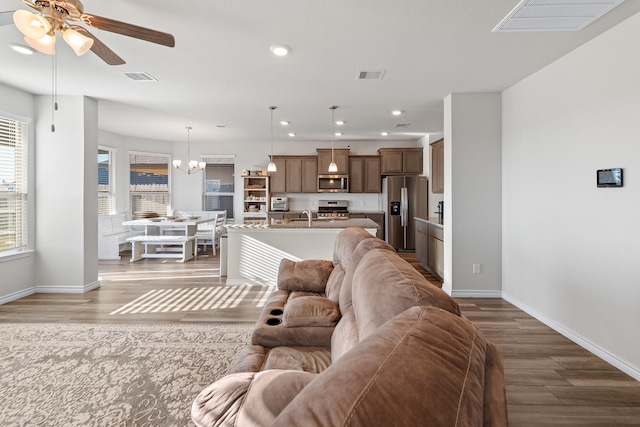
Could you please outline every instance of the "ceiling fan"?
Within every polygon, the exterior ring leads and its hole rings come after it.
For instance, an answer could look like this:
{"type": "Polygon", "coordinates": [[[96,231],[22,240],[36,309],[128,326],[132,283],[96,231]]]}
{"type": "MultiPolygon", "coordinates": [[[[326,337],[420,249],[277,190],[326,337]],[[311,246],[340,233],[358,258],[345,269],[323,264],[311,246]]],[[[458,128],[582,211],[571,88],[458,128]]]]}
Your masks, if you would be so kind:
{"type": "Polygon", "coordinates": [[[139,39],[169,47],[175,47],[174,37],[170,34],[146,28],[99,16],[84,13],[84,7],[80,0],[68,0],[64,1],[56,0],[21,0],[28,6],[38,13],[32,13],[26,10],[19,10],[0,13],[0,25],[11,23],[6,15],[13,14],[13,22],[23,34],[26,42],[36,50],[50,55],[54,53],[55,37],[57,32],[61,34],[65,41],[75,52],[79,56],[90,50],[109,65],[122,65],[126,62],[86,29],[73,22],[81,22],[91,27],[139,39]]]}

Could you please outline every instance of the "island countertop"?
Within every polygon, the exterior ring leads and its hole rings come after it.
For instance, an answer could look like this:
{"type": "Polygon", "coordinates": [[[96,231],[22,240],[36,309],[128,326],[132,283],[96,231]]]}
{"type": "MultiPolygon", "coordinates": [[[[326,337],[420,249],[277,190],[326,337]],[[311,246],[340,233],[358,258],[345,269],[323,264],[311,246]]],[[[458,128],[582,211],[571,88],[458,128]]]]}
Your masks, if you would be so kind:
{"type": "Polygon", "coordinates": [[[371,219],[365,218],[356,218],[333,220],[317,219],[313,219],[310,227],[307,218],[285,218],[283,219],[272,219],[270,224],[266,225],[249,225],[239,224],[227,225],[227,230],[232,230],[252,228],[271,229],[339,229],[351,227],[361,227],[367,229],[380,229],[379,225],[371,219]]]}
{"type": "Polygon", "coordinates": [[[419,221],[424,223],[428,223],[436,227],[440,228],[444,228],[444,222],[437,217],[429,217],[425,218],[419,217],[414,217],[414,220],[419,221]]]}

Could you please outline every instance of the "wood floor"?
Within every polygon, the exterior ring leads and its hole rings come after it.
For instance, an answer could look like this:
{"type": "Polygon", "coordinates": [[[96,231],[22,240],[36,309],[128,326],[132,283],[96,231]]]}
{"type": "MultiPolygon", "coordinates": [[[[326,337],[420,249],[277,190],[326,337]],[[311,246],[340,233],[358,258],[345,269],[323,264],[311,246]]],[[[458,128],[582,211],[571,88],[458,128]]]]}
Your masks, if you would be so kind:
{"type": "MultiPolygon", "coordinates": [[[[640,383],[575,344],[502,299],[458,299],[464,315],[478,325],[488,339],[500,345],[504,357],[510,427],[554,426],[617,426],[640,425],[640,383]]],[[[14,322],[179,323],[184,322],[212,323],[230,322],[254,323],[264,300],[272,289],[255,286],[225,286],[224,278],[219,278],[219,259],[210,255],[186,263],[149,259],[130,264],[126,253],[121,261],[100,261],[101,288],[84,294],[37,294],[0,306],[0,322],[14,322]]],[[[437,285],[442,284],[420,268],[411,253],[402,253],[403,257],[437,285]]]]}

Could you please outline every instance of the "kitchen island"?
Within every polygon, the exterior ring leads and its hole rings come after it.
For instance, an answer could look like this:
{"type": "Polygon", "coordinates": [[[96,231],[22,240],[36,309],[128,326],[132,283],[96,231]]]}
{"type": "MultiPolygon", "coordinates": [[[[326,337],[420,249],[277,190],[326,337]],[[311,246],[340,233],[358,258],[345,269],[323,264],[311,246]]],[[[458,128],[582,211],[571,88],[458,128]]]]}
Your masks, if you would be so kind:
{"type": "Polygon", "coordinates": [[[308,219],[296,218],[280,220],[270,225],[248,225],[240,224],[227,226],[226,256],[227,268],[227,284],[231,285],[252,284],[256,285],[275,286],[277,282],[278,271],[280,262],[284,257],[295,261],[313,259],[331,260],[333,256],[333,249],[336,236],[344,229],[350,227],[362,227],[375,236],[379,225],[370,219],[366,218],[331,220],[312,220],[310,225],[308,219]]]}

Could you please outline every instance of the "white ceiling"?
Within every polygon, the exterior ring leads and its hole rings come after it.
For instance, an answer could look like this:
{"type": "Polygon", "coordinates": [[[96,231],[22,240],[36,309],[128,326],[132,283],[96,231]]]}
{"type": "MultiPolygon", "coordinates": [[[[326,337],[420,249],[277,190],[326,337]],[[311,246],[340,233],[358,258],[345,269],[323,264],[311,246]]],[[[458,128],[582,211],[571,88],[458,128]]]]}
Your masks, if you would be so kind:
{"type": "MultiPolygon", "coordinates": [[[[79,58],[63,43],[58,50],[58,91],[60,95],[86,95],[100,100],[99,128],[122,135],[166,141],[184,141],[186,125],[192,126],[191,141],[229,142],[269,140],[269,105],[276,105],[275,119],[291,121],[289,129],[275,126],[275,140],[285,140],[287,131],[296,132],[296,142],[329,141],[331,128],[330,105],[337,105],[336,118],[345,120],[343,141],[375,139],[414,140],[426,134],[443,132],[443,98],[454,92],[500,92],[640,10],[639,0],[628,0],[580,32],[544,32],[494,33],[490,32],[516,5],[519,0],[324,0],[320,1],[288,0],[181,1],[171,0],[84,0],[85,12],[171,33],[177,41],[173,49],[94,29],[90,31],[125,60],[125,65],[110,67],[90,52],[79,58]],[[136,83],[121,73],[145,71],[159,80],[154,83],[136,83]],[[387,70],[382,80],[355,80],[358,70],[387,70]],[[287,57],[275,57],[268,48],[274,44],[286,44],[292,49],[287,57]],[[391,109],[401,109],[405,113],[398,118],[390,116],[391,109]],[[393,128],[397,123],[409,123],[406,129],[393,128]],[[390,131],[389,137],[380,136],[381,131],[390,131]]],[[[0,27],[0,82],[37,94],[51,94],[51,57],[41,54],[26,56],[15,53],[7,44],[23,41],[20,32],[11,24],[0,27]]],[[[0,12],[26,8],[19,0],[0,0],[0,12]]]]}

